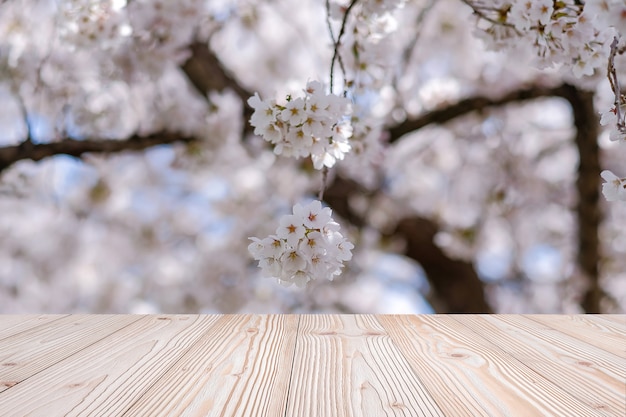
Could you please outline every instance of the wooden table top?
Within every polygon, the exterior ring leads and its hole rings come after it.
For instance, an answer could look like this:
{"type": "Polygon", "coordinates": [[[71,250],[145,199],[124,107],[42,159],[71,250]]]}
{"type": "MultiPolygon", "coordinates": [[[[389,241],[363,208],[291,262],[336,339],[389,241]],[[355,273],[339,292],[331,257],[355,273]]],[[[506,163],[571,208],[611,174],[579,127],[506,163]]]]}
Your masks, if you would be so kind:
{"type": "Polygon", "coordinates": [[[36,316],[0,315],[0,417],[44,416],[240,416],[287,417],[394,416],[620,416],[626,416],[626,316],[552,315],[422,315],[418,316],[350,315],[51,315],[36,316]]]}

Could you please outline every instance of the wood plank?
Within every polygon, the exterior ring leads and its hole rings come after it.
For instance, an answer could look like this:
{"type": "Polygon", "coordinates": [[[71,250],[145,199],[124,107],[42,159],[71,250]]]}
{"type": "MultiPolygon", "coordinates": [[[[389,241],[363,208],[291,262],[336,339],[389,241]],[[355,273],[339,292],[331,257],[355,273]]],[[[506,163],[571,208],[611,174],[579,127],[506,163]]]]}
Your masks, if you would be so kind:
{"type": "Polygon", "coordinates": [[[2,348],[0,352],[0,392],[17,384],[48,367],[66,358],[140,318],[138,316],[92,315],[72,315],[52,321],[43,326],[35,327],[1,340],[2,348]]]}
{"type": "Polygon", "coordinates": [[[618,331],[618,327],[607,323],[603,320],[599,320],[597,316],[583,315],[530,315],[525,317],[566,334],[584,342],[626,359],[626,333],[618,331]]]}
{"type": "Polygon", "coordinates": [[[443,416],[443,414],[418,377],[374,316],[364,315],[303,315],[300,323],[286,416],[354,417],[359,416],[443,416]]]}
{"type": "Polygon", "coordinates": [[[621,358],[548,327],[542,325],[522,316],[503,315],[501,316],[470,316],[454,317],[462,325],[466,326],[515,358],[541,376],[595,410],[600,410],[607,415],[624,417],[624,366],[621,358]]]}
{"type": "Polygon", "coordinates": [[[185,416],[298,416],[451,416],[626,416],[626,324],[621,316],[485,316],[255,315],[51,316],[0,316],[0,364],[0,416],[185,416]]]}
{"type": "Polygon", "coordinates": [[[537,374],[484,338],[476,334],[451,316],[420,315],[416,316],[383,316],[380,320],[447,416],[513,416],[517,417],[544,416],[598,416],[597,412],[541,376],[537,374]]]}
{"type": "Polygon", "coordinates": [[[593,317],[597,319],[602,320],[609,321],[619,326],[619,331],[626,335],[626,315],[622,314],[603,314],[601,315],[594,315],[593,317]]]}
{"type": "Polygon", "coordinates": [[[186,352],[181,359],[130,408],[123,416],[246,416],[283,417],[298,322],[298,315],[228,315],[220,317],[212,329],[186,352]]]}
{"type": "Polygon", "coordinates": [[[30,329],[36,327],[43,325],[51,321],[57,320],[68,315],[0,315],[0,340],[30,329]]]}
{"type": "Polygon", "coordinates": [[[83,416],[87,415],[112,416],[121,415],[129,408],[170,368],[179,360],[181,356],[217,322],[219,316],[175,315],[146,316],[43,371],[5,392],[0,394],[0,415],[15,416],[83,416]]]}

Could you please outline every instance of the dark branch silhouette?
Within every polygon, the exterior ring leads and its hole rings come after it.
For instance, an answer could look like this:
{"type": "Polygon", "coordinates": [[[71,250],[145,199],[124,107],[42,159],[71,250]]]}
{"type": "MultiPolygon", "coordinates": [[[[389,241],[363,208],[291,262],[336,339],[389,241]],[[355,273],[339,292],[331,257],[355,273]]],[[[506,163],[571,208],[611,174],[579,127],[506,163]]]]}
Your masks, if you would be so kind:
{"type": "MultiPolygon", "coordinates": [[[[431,124],[443,124],[461,116],[489,108],[541,98],[556,97],[565,99],[571,106],[576,132],[574,140],[579,155],[578,176],[576,182],[578,198],[576,209],[578,236],[578,248],[577,261],[579,269],[587,283],[587,289],[581,301],[581,305],[586,313],[601,313],[601,301],[606,297],[599,283],[599,265],[601,257],[601,248],[598,232],[602,220],[600,206],[600,154],[597,140],[599,132],[599,120],[593,104],[594,93],[583,91],[572,85],[565,84],[554,87],[534,87],[513,91],[496,99],[485,97],[471,97],[412,119],[407,120],[389,129],[389,141],[395,142],[405,135],[431,124]]],[[[416,222],[423,224],[423,219],[415,219],[416,222]]]]}
{"type": "Polygon", "coordinates": [[[450,104],[446,104],[439,108],[428,112],[414,118],[409,119],[388,129],[390,143],[397,141],[403,136],[409,133],[414,132],[426,126],[434,124],[443,124],[457,118],[473,112],[479,112],[491,107],[499,107],[513,103],[520,103],[526,101],[540,98],[557,97],[562,97],[566,94],[565,87],[561,85],[554,87],[547,87],[535,85],[523,89],[515,90],[497,98],[493,98],[485,96],[476,96],[463,99],[455,103],[450,104]]]}
{"type": "Polygon", "coordinates": [[[587,282],[587,289],[581,300],[581,305],[585,312],[591,314],[601,313],[601,303],[605,295],[600,287],[599,278],[599,266],[602,250],[598,233],[602,218],[600,207],[600,152],[597,139],[599,134],[599,119],[593,104],[594,95],[590,92],[583,91],[572,86],[565,86],[563,96],[570,104],[573,112],[576,134],[574,139],[579,155],[578,176],[576,182],[576,187],[578,198],[576,206],[578,237],[578,248],[577,261],[580,271],[587,282]]]}
{"type": "MultiPolygon", "coordinates": [[[[254,110],[247,105],[247,100],[254,94],[242,86],[228,71],[222,64],[219,59],[209,48],[205,43],[193,43],[190,47],[192,53],[188,60],[183,64],[181,68],[184,72],[191,83],[200,94],[206,98],[208,93],[212,91],[222,91],[228,89],[234,91],[244,104],[243,115],[244,120],[248,121],[254,110]]],[[[249,123],[244,123],[244,133],[251,133],[252,129],[249,123]]]]}
{"type": "MultiPolygon", "coordinates": [[[[406,242],[404,255],[418,262],[422,267],[434,291],[434,296],[432,300],[433,307],[437,313],[490,313],[492,310],[485,297],[484,285],[471,262],[450,258],[435,242],[435,236],[440,228],[434,221],[417,216],[397,220],[394,230],[388,231],[386,235],[401,238],[406,242]]],[[[366,196],[371,193],[364,189],[357,183],[351,180],[337,177],[329,186],[325,193],[325,200],[334,211],[352,224],[359,227],[363,226],[368,222],[352,210],[349,201],[353,195],[366,196]]]]}
{"type": "Polygon", "coordinates": [[[26,159],[37,161],[56,155],[66,155],[79,157],[87,153],[116,153],[126,151],[133,151],[142,150],[157,145],[170,144],[178,142],[192,142],[194,138],[171,132],[161,132],[146,136],[133,136],[124,140],[86,140],[66,139],[56,142],[51,143],[35,144],[30,141],[25,141],[19,145],[4,147],[0,147],[0,172],[11,165],[18,161],[26,159]]]}

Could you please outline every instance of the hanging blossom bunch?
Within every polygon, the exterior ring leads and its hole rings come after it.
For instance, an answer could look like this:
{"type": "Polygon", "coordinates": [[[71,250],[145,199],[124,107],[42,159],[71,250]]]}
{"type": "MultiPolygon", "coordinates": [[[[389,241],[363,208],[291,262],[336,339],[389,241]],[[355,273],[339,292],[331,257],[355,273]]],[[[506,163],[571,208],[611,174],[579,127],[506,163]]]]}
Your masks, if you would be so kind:
{"type": "Polygon", "coordinates": [[[346,240],[340,232],[340,226],[332,218],[332,212],[330,208],[321,206],[320,201],[315,200],[305,206],[297,204],[293,207],[293,214],[283,216],[280,221],[275,234],[262,239],[251,237],[252,242],[248,249],[262,270],[264,276],[277,278],[280,283],[287,286],[294,284],[302,289],[311,280],[326,278],[330,280],[341,273],[343,262],[351,259],[353,244],[346,240]]]}
{"type": "Polygon", "coordinates": [[[562,66],[570,70],[575,77],[590,76],[597,70],[605,68],[609,52],[609,45],[615,33],[615,28],[597,23],[606,21],[598,15],[606,16],[619,11],[608,8],[590,6],[574,0],[498,0],[494,1],[480,0],[463,0],[473,8],[479,20],[479,28],[478,35],[493,49],[513,48],[521,44],[532,45],[537,55],[537,66],[542,67],[562,66]]]}
{"type": "Polygon", "coordinates": [[[304,92],[304,97],[297,97],[287,96],[285,103],[281,104],[270,100],[262,100],[257,93],[248,100],[248,104],[255,110],[250,120],[255,133],[274,145],[274,152],[278,155],[299,158],[311,156],[315,169],[329,168],[333,167],[336,161],[344,159],[345,154],[350,151],[351,147],[348,140],[352,134],[352,127],[348,117],[351,111],[351,103],[349,99],[331,94],[326,94],[321,83],[317,81],[309,81],[304,92]]]}

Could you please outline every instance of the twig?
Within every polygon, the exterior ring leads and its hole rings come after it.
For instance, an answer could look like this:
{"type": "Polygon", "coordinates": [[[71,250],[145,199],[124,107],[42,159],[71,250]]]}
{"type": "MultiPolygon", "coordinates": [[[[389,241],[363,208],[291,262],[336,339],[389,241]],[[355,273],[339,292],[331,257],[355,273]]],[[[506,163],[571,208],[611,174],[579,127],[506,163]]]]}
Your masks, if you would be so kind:
{"type": "Polygon", "coordinates": [[[617,54],[623,52],[618,49],[619,38],[615,36],[610,46],[610,52],[607,69],[607,74],[614,96],[615,113],[617,118],[617,128],[620,133],[626,133],[626,128],[621,111],[621,106],[624,99],[622,95],[614,63],[615,57],[617,54]]]}
{"type": "MultiPolygon", "coordinates": [[[[335,62],[338,60],[342,71],[344,75],[344,86],[346,82],[345,78],[346,74],[345,68],[343,62],[339,53],[339,47],[341,43],[342,38],[345,33],[347,22],[349,15],[353,8],[358,2],[358,0],[352,0],[347,8],[343,17],[341,26],[339,34],[334,44],[333,56],[332,58],[330,72],[330,92],[333,93],[334,70],[335,62]]],[[[327,1],[328,15],[330,12],[329,7],[329,3],[327,1]]]]}
{"type": "Polygon", "coordinates": [[[328,29],[333,45],[337,44],[335,38],[334,33],[332,27],[331,19],[330,4],[330,0],[326,0],[325,2],[326,12],[326,21],[328,29]]]}
{"type": "Polygon", "coordinates": [[[36,144],[30,141],[25,141],[20,144],[6,147],[0,147],[0,172],[20,160],[27,159],[38,161],[48,157],[61,154],[78,157],[88,153],[106,154],[145,149],[158,145],[178,143],[190,143],[197,139],[174,132],[158,132],[147,136],[133,136],[124,140],[104,140],[93,139],[79,140],[68,138],[55,142],[36,144]]]}
{"type": "Polygon", "coordinates": [[[524,35],[512,24],[505,21],[500,21],[493,18],[489,16],[481,10],[487,10],[493,12],[502,13],[501,9],[490,7],[479,7],[474,5],[472,1],[468,0],[462,0],[460,1],[470,7],[473,11],[475,15],[484,20],[495,25],[503,26],[514,30],[518,36],[524,35]]]}
{"type": "Polygon", "coordinates": [[[415,32],[412,40],[408,43],[403,52],[402,57],[403,57],[404,71],[405,73],[411,60],[422,31],[422,24],[428,14],[432,9],[436,3],[435,0],[430,0],[428,4],[421,10],[416,19],[414,23],[415,27],[417,28],[415,32]]]}
{"type": "Polygon", "coordinates": [[[328,176],[329,169],[328,169],[325,165],[322,170],[322,184],[320,188],[320,190],[318,194],[318,200],[323,200],[325,189],[327,188],[328,176]]]}

